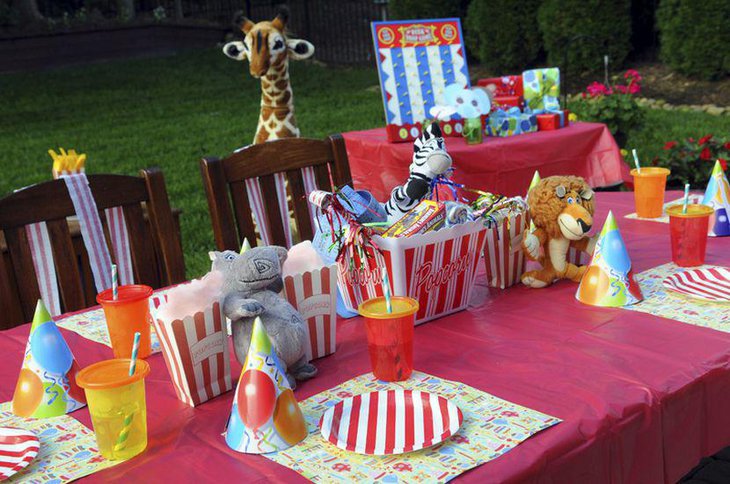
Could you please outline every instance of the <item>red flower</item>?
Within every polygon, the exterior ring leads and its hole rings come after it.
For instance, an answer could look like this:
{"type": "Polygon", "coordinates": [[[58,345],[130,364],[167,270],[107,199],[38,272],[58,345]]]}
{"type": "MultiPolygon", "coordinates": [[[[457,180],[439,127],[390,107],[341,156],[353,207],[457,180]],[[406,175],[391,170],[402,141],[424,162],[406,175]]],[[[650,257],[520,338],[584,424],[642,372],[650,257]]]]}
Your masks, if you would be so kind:
{"type": "Polygon", "coordinates": [[[724,148],[727,150],[730,150],[730,142],[728,142],[724,144],[724,148]]]}
{"type": "Polygon", "coordinates": [[[720,163],[723,170],[724,171],[728,170],[727,169],[727,161],[724,159],[720,158],[719,160],[718,158],[719,163],[720,163]]]}
{"type": "Polygon", "coordinates": [[[663,149],[666,150],[668,150],[676,146],[678,142],[674,141],[670,141],[665,144],[663,149]]]}
{"type": "Polygon", "coordinates": [[[693,142],[695,141],[694,138],[691,137],[689,138],[688,139],[689,142],[693,142]]]}
{"type": "Polygon", "coordinates": [[[711,157],[711,152],[709,148],[705,147],[702,151],[700,155],[700,159],[705,160],[709,160],[711,157]]]}
{"type": "Polygon", "coordinates": [[[698,144],[699,145],[703,145],[709,141],[713,136],[714,135],[710,134],[699,139],[698,144]]]}

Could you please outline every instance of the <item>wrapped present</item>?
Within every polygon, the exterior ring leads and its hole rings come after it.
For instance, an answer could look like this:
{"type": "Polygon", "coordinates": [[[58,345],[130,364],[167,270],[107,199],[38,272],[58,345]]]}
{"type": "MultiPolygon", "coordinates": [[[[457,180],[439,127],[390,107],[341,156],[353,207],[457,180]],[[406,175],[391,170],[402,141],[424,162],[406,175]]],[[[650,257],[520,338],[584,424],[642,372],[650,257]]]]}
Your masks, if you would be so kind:
{"type": "Polygon", "coordinates": [[[560,92],[560,72],[558,68],[546,68],[525,71],[522,75],[525,103],[526,107],[532,110],[533,113],[540,113],[548,111],[556,111],[560,110],[559,98],[560,92]]]}
{"type": "Polygon", "coordinates": [[[284,293],[287,300],[305,319],[310,345],[307,349],[307,355],[310,361],[336,352],[336,327],[337,279],[337,266],[333,265],[316,270],[296,274],[286,275],[284,279],[284,293]]]}
{"type": "Polygon", "coordinates": [[[492,99],[492,105],[494,110],[502,108],[507,108],[516,107],[521,109],[524,105],[524,98],[521,96],[499,96],[492,99]]]}
{"type": "Polygon", "coordinates": [[[410,237],[388,238],[373,236],[372,243],[350,250],[343,250],[343,255],[338,262],[339,277],[338,282],[345,305],[351,310],[355,310],[361,302],[382,295],[383,270],[387,270],[393,295],[411,297],[419,301],[419,309],[416,315],[416,325],[466,308],[475,281],[479,260],[485,244],[487,230],[482,221],[472,221],[451,227],[410,237]]]}
{"type": "Polygon", "coordinates": [[[538,131],[547,131],[559,129],[561,126],[561,115],[554,113],[545,113],[541,114],[537,114],[536,116],[538,128],[538,131]]]}
{"type": "Polygon", "coordinates": [[[490,114],[486,128],[486,134],[490,136],[505,137],[537,131],[537,120],[535,114],[523,113],[518,108],[514,107],[507,110],[498,110],[490,114]]]}
{"type": "Polygon", "coordinates": [[[523,80],[521,75],[510,75],[499,77],[478,79],[478,86],[489,87],[494,86],[493,90],[495,97],[510,96],[517,96],[519,97],[523,95],[523,80]]]}

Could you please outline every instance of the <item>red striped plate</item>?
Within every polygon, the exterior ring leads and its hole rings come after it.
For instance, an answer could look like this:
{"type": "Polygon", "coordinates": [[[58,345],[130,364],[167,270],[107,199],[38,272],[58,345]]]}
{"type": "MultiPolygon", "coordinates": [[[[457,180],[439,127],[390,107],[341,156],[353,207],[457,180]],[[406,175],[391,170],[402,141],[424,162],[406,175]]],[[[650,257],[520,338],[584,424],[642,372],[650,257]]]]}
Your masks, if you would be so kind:
{"type": "Polygon", "coordinates": [[[456,433],[463,422],[462,412],[455,404],[440,396],[419,391],[403,390],[388,390],[353,396],[340,402],[324,413],[320,421],[321,434],[327,440],[342,449],[362,454],[375,455],[391,455],[415,451],[441,443],[456,433]]]}
{"type": "Polygon", "coordinates": [[[7,479],[29,465],[37,455],[40,446],[38,438],[31,432],[26,430],[7,427],[0,427],[0,481],[7,479]]]}
{"type": "Polygon", "coordinates": [[[663,282],[665,288],[687,295],[711,301],[719,301],[726,302],[730,301],[730,270],[722,267],[717,267],[713,268],[708,268],[696,269],[680,272],[667,277],[663,282]]]}

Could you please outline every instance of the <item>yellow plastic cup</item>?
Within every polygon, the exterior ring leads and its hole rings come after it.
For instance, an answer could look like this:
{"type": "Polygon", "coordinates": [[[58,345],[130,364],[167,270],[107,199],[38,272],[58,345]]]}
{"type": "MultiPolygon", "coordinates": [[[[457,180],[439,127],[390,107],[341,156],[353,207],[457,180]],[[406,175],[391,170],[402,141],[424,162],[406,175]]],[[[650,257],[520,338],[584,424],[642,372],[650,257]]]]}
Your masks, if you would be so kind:
{"type": "Polygon", "coordinates": [[[634,179],[634,189],[635,205],[637,216],[643,218],[658,218],[662,216],[663,210],[666,181],[667,177],[670,173],[670,169],[659,167],[642,167],[640,172],[636,169],[632,169],[630,172],[634,179]]]}
{"type": "Polygon", "coordinates": [[[147,446],[146,400],[145,396],[144,379],[151,369],[144,360],[137,359],[135,372],[131,377],[129,373],[130,359],[113,359],[95,363],[81,370],[76,376],[77,385],[84,388],[99,451],[105,458],[112,460],[125,460],[135,456],[144,451],[147,446]]]}

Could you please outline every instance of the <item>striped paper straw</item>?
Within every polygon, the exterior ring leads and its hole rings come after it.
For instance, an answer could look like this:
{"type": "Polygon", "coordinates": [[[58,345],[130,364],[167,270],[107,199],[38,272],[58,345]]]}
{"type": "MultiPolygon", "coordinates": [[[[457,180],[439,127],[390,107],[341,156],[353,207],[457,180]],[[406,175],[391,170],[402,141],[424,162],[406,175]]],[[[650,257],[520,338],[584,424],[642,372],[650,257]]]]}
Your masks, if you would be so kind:
{"type": "Polygon", "coordinates": [[[683,207],[683,214],[686,214],[688,209],[689,198],[690,184],[685,184],[684,198],[683,207]]]}
{"type": "Polygon", "coordinates": [[[383,269],[383,291],[386,303],[386,308],[388,313],[392,313],[391,290],[387,270],[383,269]]]}
{"type": "Polygon", "coordinates": [[[641,169],[638,156],[637,151],[636,149],[632,149],[632,153],[634,160],[635,165],[638,173],[641,173],[641,169]]]}
{"type": "Polygon", "coordinates": [[[141,335],[140,332],[135,332],[132,350],[130,365],[129,372],[129,376],[133,376],[135,372],[136,368],[136,361],[140,344],[140,339],[141,335]]]}
{"type": "Polygon", "coordinates": [[[117,266],[116,264],[112,264],[111,268],[112,276],[112,286],[113,300],[117,300],[118,298],[118,273],[117,266]]]}
{"type": "MultiPolygon", "coordinates": [[[[114,452],[118,452],[124,450],[126,447],[132,423],[134,418],[135,412],[128,413],[130,414],[125,415],[123,425],[114,447],[114,452]]],[[[140,342],[141,333],[135,331],[131,358],[129,372],[129,376],[133,376],[136,370],[136,363],[140,342]]]]}

